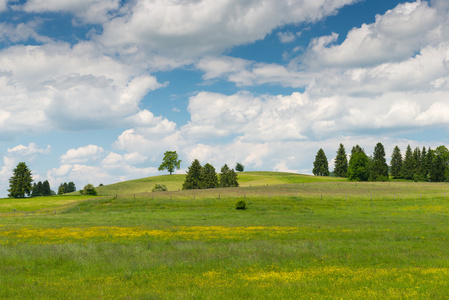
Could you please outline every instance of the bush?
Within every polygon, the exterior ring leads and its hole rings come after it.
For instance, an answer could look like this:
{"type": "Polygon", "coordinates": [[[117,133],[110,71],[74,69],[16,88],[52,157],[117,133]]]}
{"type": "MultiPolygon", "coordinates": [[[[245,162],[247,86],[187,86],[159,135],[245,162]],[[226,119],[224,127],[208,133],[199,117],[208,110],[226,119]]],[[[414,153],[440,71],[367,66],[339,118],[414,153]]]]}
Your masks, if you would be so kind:
{"type": "Polygon", "coordinates": [[[91,195],[96,196],[97,194],[97,192],[92,184],[87,184],[82,191],[81,189],[80,192],[83,195],[91,195]]]}
{"type": "Polygon", "coordinates": [[[153,187],[152,192],[166,191],[168,190],[166,186],[163,184],[157,184],[153,187]]]}
{"type": "Polygon", "coordinates": [[[245,201],[243,200],[239,200],[236,204],[236,209],[241,210],[245,210],[247,207],[247,205],[245,201]]]}

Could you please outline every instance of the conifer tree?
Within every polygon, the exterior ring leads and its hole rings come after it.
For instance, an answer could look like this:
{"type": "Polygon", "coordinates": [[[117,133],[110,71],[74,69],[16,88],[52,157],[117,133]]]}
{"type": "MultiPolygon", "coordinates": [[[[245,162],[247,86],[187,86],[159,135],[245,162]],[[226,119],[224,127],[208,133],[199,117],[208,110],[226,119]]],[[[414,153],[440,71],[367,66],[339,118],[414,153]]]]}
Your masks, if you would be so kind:
{"type": "Polygon", "coordinates": [[[192,163],[190,167],[188,168],[187,175],[182,187],[183,190],[192,189],[200,189],[202,185],[201,184],[201,179],[202,167],[200,163],[196,158],[192,163]]]}
{"type": "Polygon", "coordinates": [[[396,179],[401,178],[402,174],[402,155],[398,146],[396,145],[393,151],[391,158],[391,173],[392,177],[396,179]]]}
{"type": "Polygon", "coordinates": [[[218,179],[215,168],[211,165],[212,164],[206,163],[201,170],[201,187],[204,188],[214,188],[218,186],[218,179]]]}
{"type": "Polygon", "coordinates": [[[338,177],[347,177],[348,166],[348,162],[345,149],[343,144],[340,144],[339,148],[337,151],[337,155],[335,159],[334,170],[334,175],[338,177]]]}
{"type": "Polygon", "coordinates": [[[20,162],[13,171],[13,176],[9,180],[9,190],[8,188],[9,195],[7,196],[14,198],[23,198],[27,195],[30,196],[32,189],[32,182],[33,182],[31,170],[29,170],[28,166],[24,162],[20,162]]]}
{"type": "Polygon", "coordinates": [[[329,176],[330,174],[328,166],[328,161],[324,152],[323,149],[320,148],[316,155],[315,160],[313,164],[314,166],[313,170],[313,174],[316,176],[329,176]]]}
{"type": "Polygon", "coordinates": [[[410,145],[408,145],[406,151],[405,156],[403,161],[402,172],[402,177],[405,179],[413,179],[414,170],[415,164],[412,150],[411,149],[410,145]]]}
{"type": "Polygon", "coordinates": [[[385,152],[384,147],[381,143],[377,143],[374,150],[371,168],[370,173],[370,180],[373,181],[379,181],[379,180],[383,181],[388,180],[388,166],[386,162],[385,156],[385,152]]]}

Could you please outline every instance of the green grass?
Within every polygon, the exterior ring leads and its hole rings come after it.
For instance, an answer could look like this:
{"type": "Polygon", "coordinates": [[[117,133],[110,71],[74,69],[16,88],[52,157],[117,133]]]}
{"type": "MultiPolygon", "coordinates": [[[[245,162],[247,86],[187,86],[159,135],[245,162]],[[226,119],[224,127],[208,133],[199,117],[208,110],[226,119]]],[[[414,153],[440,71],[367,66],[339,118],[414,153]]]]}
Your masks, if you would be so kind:
{"type": "MultiPolygon", "coordinates": [[[[243,187],[231,189],[218,189],[153,193],[132,188],[141,185],[169,179],[175,184],[180,176],[162,177],[122,183],[124,193],[117,189],[118,198],[108,197],[62,206],[57,214],[0,217],[0,298],[23,299],[175,299],[397,299],[445,299],[449,285],[449,184],[399,182],[395,183],[356,183],[336,181],[310,182],[313,178],[291,174],[245,172],[239,174],[243,187]],[[236,211],[235,203],[244,198],[249,209],[236,211]]],[[[112,187],[104,187],[112,195],[112,187]]]]}

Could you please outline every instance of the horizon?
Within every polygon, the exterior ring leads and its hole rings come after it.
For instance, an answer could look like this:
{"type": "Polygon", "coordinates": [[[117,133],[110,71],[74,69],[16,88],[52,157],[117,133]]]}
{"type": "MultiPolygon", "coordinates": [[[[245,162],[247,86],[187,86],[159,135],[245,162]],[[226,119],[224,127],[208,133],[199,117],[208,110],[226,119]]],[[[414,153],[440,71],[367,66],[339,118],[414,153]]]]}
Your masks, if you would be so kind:
{"type": "Polygon", "coordinates": [[[140,178],[163,175],[158,169],[165,151],[176,151],[183,162],[176,174],[184,174],[193,159],[216,166],[243,164],[246,172],[261,170],[311,175],[316,152],[323,147],[331,169],[340,143],[344,144],[347,155],[357,143],[370,155],[378,141],[384,145],[388,163],[396,144],[404,155],[407,146],[433,148],[448,144],[449,102],[449,3],[443,0],[419,1],[332,0],[258,1],[243,2],[236,0],[211,1],[113,0],[105,2],[100,0],[74,1],[0,0],[0,137],[2,162],[0,166],[0,198],[7,195],[8,181],[18,162],[25,162],[32,171],[35,182],[48,180],[54,191],[61,183],[73,181],[79,190],[88,183],[105,185],[140,178]]]}

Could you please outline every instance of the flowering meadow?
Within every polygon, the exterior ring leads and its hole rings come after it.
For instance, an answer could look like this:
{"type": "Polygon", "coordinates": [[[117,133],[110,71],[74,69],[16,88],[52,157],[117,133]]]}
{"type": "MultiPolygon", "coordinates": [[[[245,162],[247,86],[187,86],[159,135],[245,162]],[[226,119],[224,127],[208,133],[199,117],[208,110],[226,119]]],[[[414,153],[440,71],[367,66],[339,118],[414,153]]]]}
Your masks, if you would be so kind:
{"type": "Polygon", "coordinates": [[[55,204],[54,214],[3,214],[0,218],[0,299],[284,299],[445,299],[449,288],[449,193],[449,184],[411,183],[399,182],[368,184],[343,182],[297,183],[227,189],[186,192],[132,194],[87,200],[55,204]],[[247,210],[235,210],[235,203],[243,198],[247,203],[247,210]]]}

